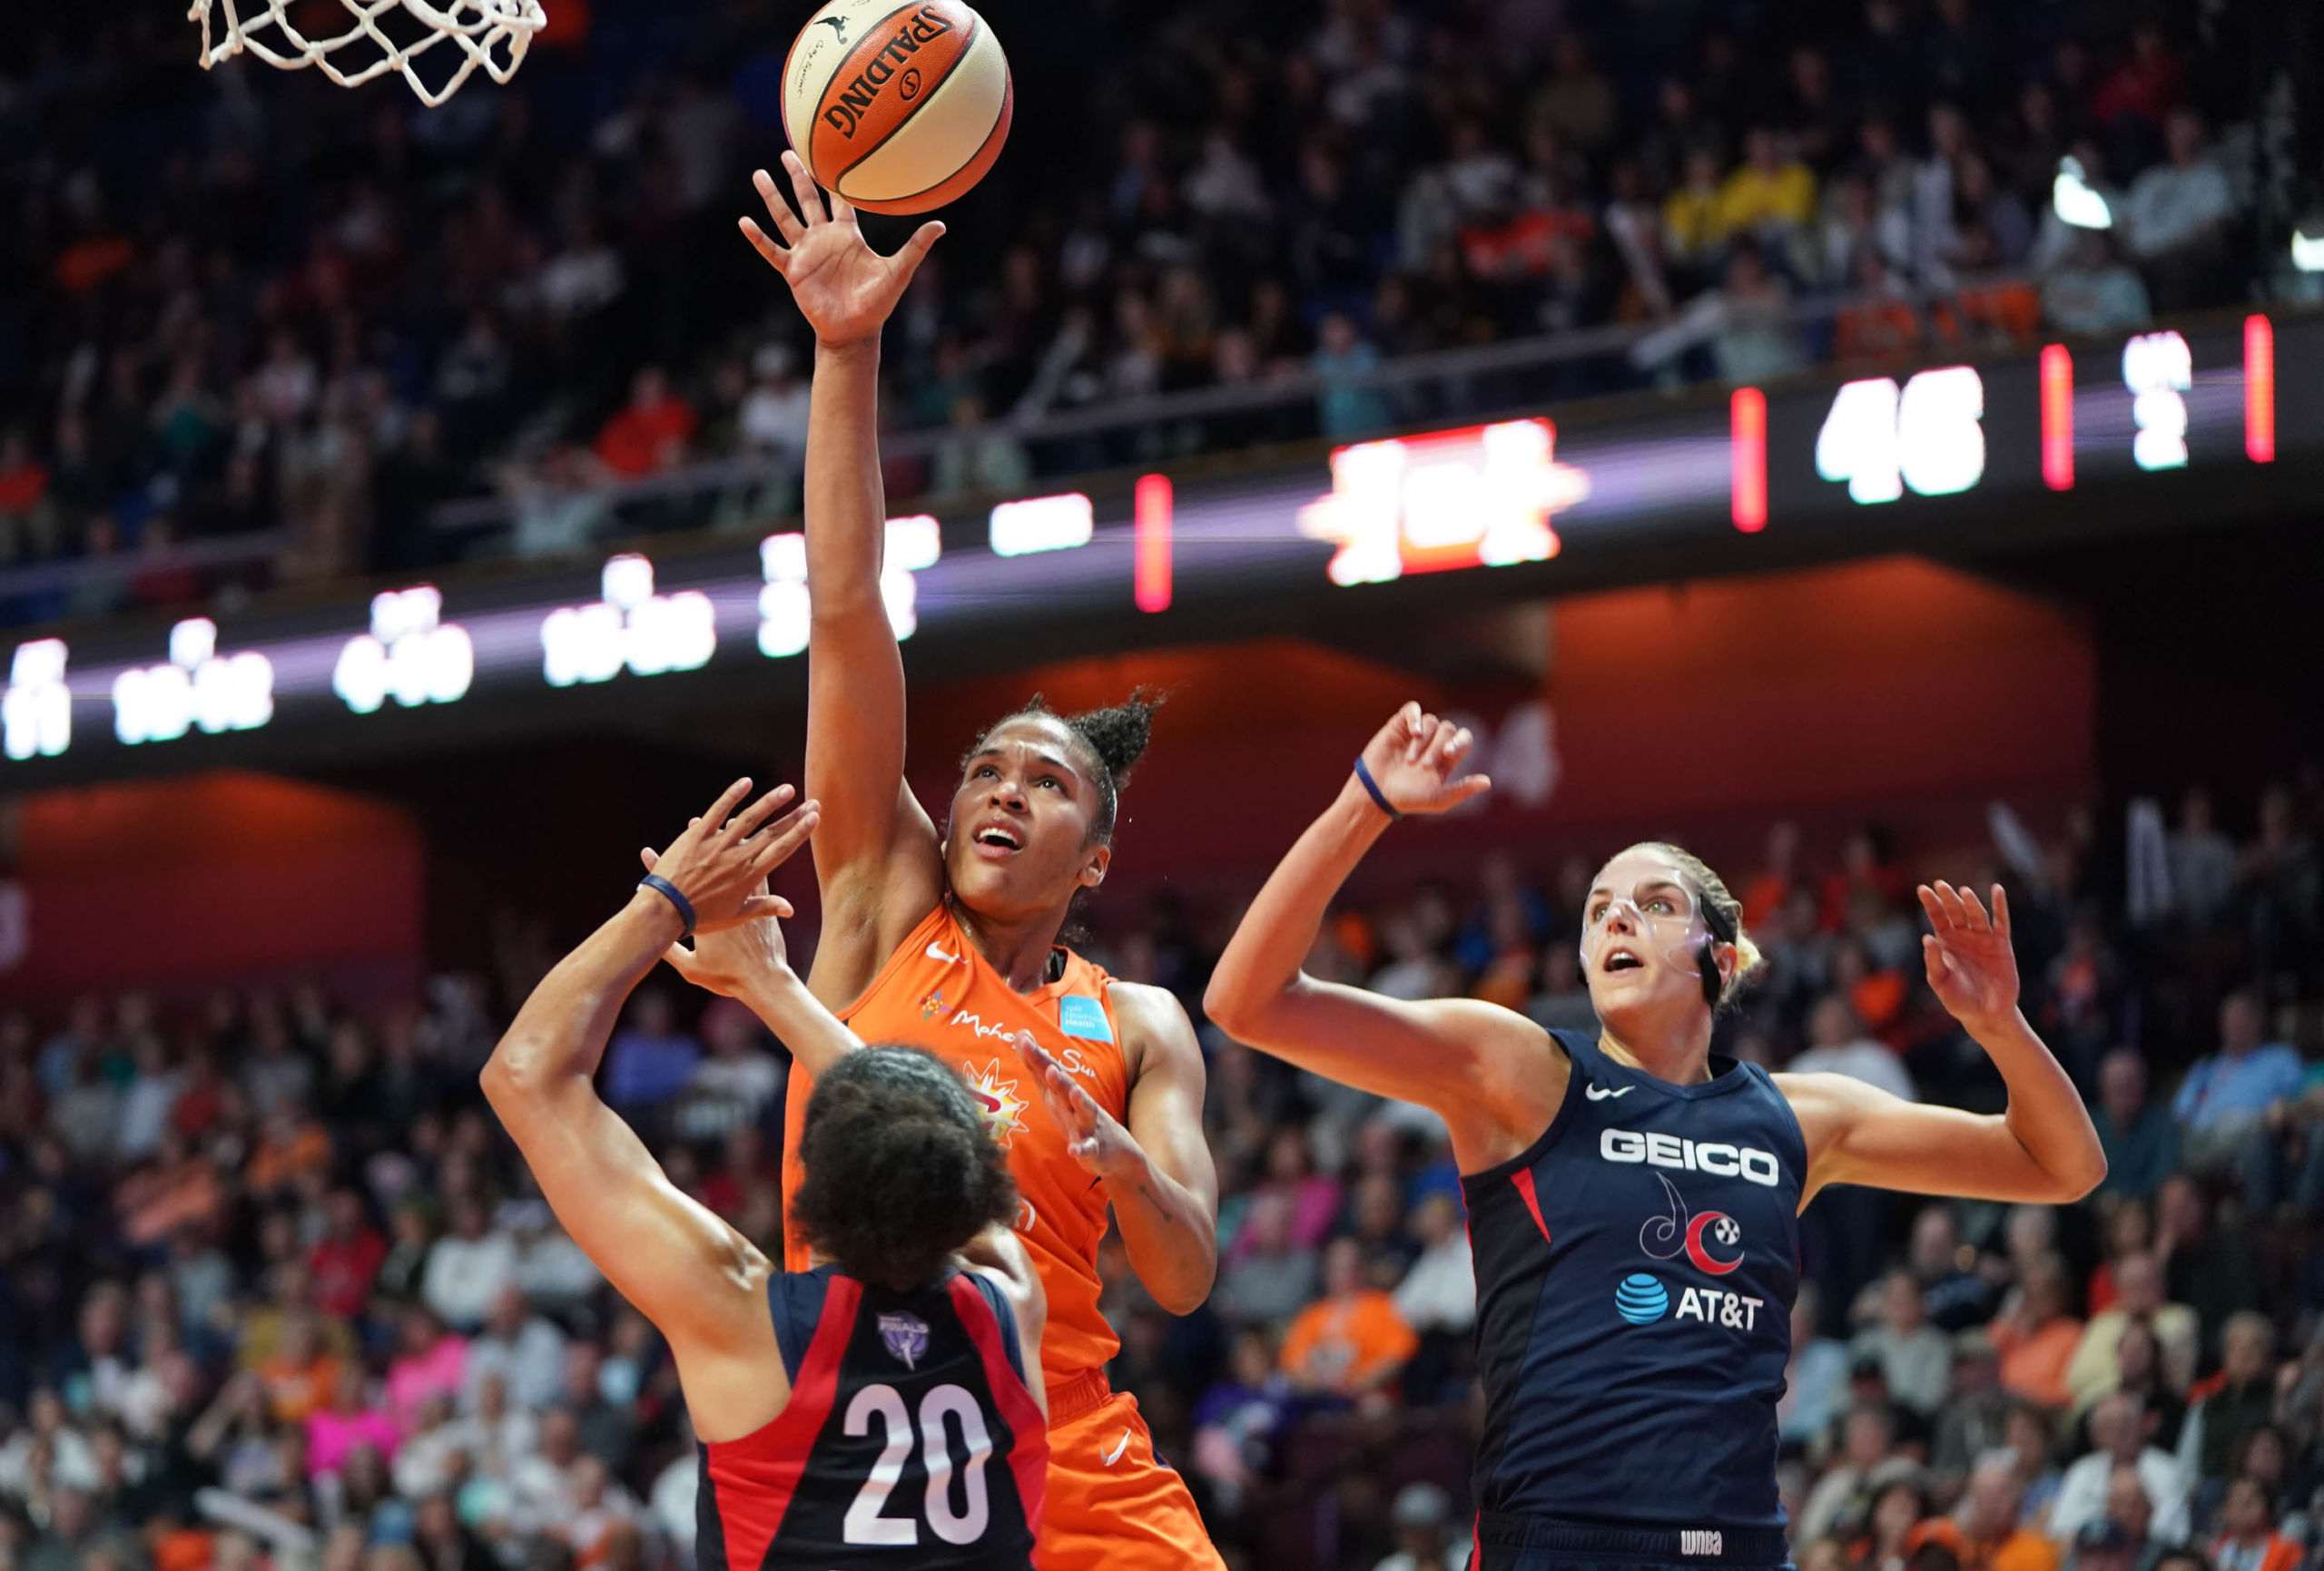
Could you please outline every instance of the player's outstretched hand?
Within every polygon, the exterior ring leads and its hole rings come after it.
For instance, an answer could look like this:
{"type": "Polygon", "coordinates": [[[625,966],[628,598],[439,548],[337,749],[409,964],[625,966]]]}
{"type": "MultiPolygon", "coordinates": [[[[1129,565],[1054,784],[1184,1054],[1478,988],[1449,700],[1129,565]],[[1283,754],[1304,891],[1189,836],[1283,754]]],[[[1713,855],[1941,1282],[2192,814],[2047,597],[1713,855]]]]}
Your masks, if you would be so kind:
{"type": "Polygon", "coordinates": [[[786,151],[781,157],[797,202],[796,211],[767,171],[757,171],[753,180],[781,240],[771,238],[751,216],[740,219],[740,229],[764,260],[786,280],[801,309],[822,343],[840,346],[876,337],[919,266],[945,228],[940,221],[924,222],[895,254],[881,258],[862,238],[853,208],[835,192],[829,193],[829,206],[795,152],[786,151]]]}
{"type": "Polygon", "coordinates": [[[646,868],[676,887],[693,907],[697,935],[715,934],[750,923],[793,914],[788,902],[767,892],[767,876],[808,841],[819,820],[820,804],[810,799],[777,820],[773,816],[797,794],[790,785],[779,786],[738,812],[753,784],[746,777],[733,783],[704,815],[692,820],[685,831],[658,854],[646,853],[646,868]]]}
{"type": "Polygon", "coordinates": [[[1048,1110],[1067,1135],[1068,1154],[1086,1170],[1100,1179],[1132,1172],[1146,1160],[1141,1147],[1128,1129],[1103,1109],[1059,1062],[1028,1032],[1019,1032],[1011,1044],[1033,1075],[1048,1110]]]}
{"type": "Polygon", "coordinates": [[[1475,740],[1467,730],[1424,712],[1417,702],[1407,702],[1365,746],[1361,758],[1383,794],[1398,813],[1411,815],[1432,815],[1445,812],[1490,789],[1490,780],[1482,774],[1461,772],[1475,740]]]}
{"type": "Polygon", "coordinates": [[[1933,929],[1922,938],[1928,985],[1945,1007],[1974,1034],[1980,1026],[2007,1019],[2017,1010],[2020,985],[2011,937],[2011,923],[2005,894],[1998,884],[1993,887],[1991,917],[1971,890],[1942,882],[1919,887],[1918,898],[1933,929]]]}

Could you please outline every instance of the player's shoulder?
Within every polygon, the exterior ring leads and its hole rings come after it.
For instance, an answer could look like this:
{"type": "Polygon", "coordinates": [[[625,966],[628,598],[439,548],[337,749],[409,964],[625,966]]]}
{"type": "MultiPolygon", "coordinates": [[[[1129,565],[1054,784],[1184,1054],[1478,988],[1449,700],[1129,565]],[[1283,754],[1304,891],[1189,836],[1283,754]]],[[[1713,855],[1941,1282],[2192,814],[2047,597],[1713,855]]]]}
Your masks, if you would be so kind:
{"type": "Polygon", "coordinates": [[[1109,977],[1106,983],[1107,999],[1120,1026],[1122,1056],[1133,1075],[1165,1063],[1198,1068],[1204,1061],[1193,1023],[1183,1003],[1167,988],[1153,984],[1130,982],[1109,977]]]}

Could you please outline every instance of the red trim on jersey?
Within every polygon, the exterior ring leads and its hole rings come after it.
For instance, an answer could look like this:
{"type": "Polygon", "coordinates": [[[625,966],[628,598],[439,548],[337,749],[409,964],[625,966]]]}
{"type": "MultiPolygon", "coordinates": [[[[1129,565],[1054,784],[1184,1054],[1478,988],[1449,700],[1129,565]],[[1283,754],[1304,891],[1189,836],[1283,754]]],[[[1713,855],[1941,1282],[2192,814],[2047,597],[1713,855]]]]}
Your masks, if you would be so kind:
{"type": "Polygon", "coordinates": [[[1013,1442],[1009,1458],[1029,1530],[1038,1538],[1041,1525],[1049,1454],[1046,1422],[1039,1407],[1011,1363],[1002,1342],[998,1317],[976,1284],[964,1274],[953,1276],[948,1289],[958,1315],[981,1357],[990,1391],[1012,1433],[1013,1442]]]}
{"type": "Polygon", "coordinates": [[[724,1537],[728,1571],[759,1571],[778,1532],[815,1444],[833,1409],[840,1370],[863,1291],[861,1283],[835,1272],[828,1282],[823,1310],[783,1411],[758,1430],[734,1441],[706,1444],[707,1467],[724,1537]]]}
{"type": "Polygon", "coordinates": [[[1512,1180],[1547,1243],[1551,1241],[1539,1202],[1533,1174],[1530,1168],[1523,1168],[1512,1174],[1512,1180]]]}

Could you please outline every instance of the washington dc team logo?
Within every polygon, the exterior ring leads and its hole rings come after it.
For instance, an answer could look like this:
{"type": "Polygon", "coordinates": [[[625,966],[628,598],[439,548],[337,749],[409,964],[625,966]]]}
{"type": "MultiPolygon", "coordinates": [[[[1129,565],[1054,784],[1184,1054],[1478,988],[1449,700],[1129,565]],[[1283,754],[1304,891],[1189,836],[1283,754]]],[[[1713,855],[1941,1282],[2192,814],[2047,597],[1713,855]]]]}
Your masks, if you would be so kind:
{"type": "Polygon", "coordinates": [[[989,1132],[1004,1148],[1009,1148],[1014,1130],[1020,1125],[1029,1104],[1018,1094],[1016,1081],[1003,1078],[997,1058],[980,1070],[965,1061],[960,1065],[971,1093],[981,1108],[989,1132]]]}
{"type": "Polygon", "coordinates": [[[916,1369],[918,1360],[926,1354],[930,1339],[930,1327],[923,1321],[909,1313],[881,1313],[877,1318],[877,1324],[884,1345],[889,1352],[910,1370],[916,1369]]]}
{"type": "Polygon", "coordinates": [[[1676,1185],[1667,1177],[1657,1173],[1670,1208],[1669,1214],[1649,1219],[1640,1229],[1640,1248],[1653,1260],[1674,1260],[1683,1254],[1697,1269],[1714,1276],[1724,1276],[1737,1270],[1742,1262],[1739,1224],[1728,1214],[1714,1211],[1690,1214],[1676,1185]]]}

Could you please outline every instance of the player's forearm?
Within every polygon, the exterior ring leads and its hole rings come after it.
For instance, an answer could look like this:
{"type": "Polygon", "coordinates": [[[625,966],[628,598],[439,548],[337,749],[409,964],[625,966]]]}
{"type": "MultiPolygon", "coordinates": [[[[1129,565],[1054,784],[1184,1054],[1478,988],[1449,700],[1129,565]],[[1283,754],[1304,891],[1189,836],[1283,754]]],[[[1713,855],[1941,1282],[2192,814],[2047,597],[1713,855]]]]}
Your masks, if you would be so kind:
{"type": "Polygon", "coordinates": [[[793,1055],[795,1064],[813,1078],[819,1078],[845,1055],[864,1046],[859,1037],[810,991],[804,980],[786,967],[749,988],[743,1000],[793,1055]]]}
{"type": "Polygon", "coordinates": [[[1331,807],[1303,833],[1254,899],[1218,962],[1205,995],[1205,1011],[1223,1030],[1242,1038],[1263,1019],[1268,1005],[1295,983],[1334,898],[1390,820],[1352,778],[1331,807]]]}
{"type": "Polygon", "coordinates": [[[2082,1097],[2050,1050],[2017,1010],[2005,1018],[1969,1025],[1970,1035],[1989,1055],[2009,1090],[2005,1119],[2010,1132],[2034,1164],[2059,1184],[2062,1199],[2081,1199],[2103,1180],[2108,1164],[2082,1097]]]}
{"type": "Polygon", "coordinates": [[[1167,1311],[1181,1315],[1193,1312],[1208,1297],[1216,1277],[1216,1214],[1199,1197],[1142,1153],[1132,1170],[1106,1179],[1106,1189],[1130,1261],[1142,1284],[1167,1311]]]}
{"type": "Polygon", "coordinates": [[[884,496],[878,447],[879,339],[875,336],[852,344],[817,346],[811,393],[810,427],[803,489],[807,568],[815,613],[852,611],[866,596],[877,605],[884,537],[884,496]]]}
{"type": "Polygon", "coordinates": [[[551,969],[528,997],[482,1071],[483,1088],[506,1118],[510,1105],[542,1089],[576,1079],[585,1082],[594,1077],[621,1008],[637,984],[681,935],[682,924],[672,903],[655,891],[641,889],[619,912],[551,969]]]}

